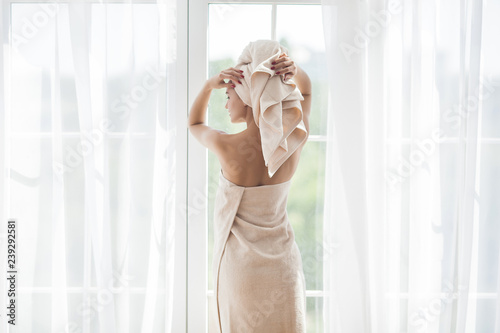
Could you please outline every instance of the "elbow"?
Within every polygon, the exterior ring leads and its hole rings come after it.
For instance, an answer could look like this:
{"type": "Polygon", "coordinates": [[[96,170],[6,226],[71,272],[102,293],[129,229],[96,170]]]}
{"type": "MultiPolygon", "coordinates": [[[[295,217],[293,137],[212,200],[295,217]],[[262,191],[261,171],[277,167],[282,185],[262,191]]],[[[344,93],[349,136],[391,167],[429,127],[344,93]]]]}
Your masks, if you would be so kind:
{"type": "Polygon", "coordinates": [[[188,128],[190,128],[197,125],[204,124],[203,122],[198,122],[192,123],[188,122],[188,128]]]}

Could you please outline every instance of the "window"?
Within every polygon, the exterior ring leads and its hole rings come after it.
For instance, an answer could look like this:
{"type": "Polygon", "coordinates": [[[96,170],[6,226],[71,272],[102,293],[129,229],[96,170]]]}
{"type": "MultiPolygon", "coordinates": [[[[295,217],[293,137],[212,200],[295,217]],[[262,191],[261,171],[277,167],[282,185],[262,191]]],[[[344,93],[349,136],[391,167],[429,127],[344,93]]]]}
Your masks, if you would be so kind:
{"type": "MultiPolygon", "coordinates": [[[[307,332],[322,332],[322,255],[323,207],[326,125],[321,119],[326,119],[327,91],[326,63],[324,45],[321,8],[319,4],[267,3],[235,2],[206,4],[208,22],[207,49],[203,51],[206,56],[206,60],[198,56],[194,61],[205,62],[206,69],[204,79],[213,76],[225,68],[235,65],[239,54],[249,42],[259,39],[275,39],[288,48],[291,56],[310,76],[313,86],[313,100],[310,121],[310,134],[309,139],[301,154],[301,161],[293,179],[288,199],[287,211],[302,255],[307,291],[307,332]]],[[[219,178],[220,165],[214,153],[208,151],[207,203],[206,232],[206,239],[203,245],[204,249],[193,250],[205,256],[206,268],[203,273],[207,278],[205,303],[208,307],[206,316],[209,320],[213,319],[214,311],[210,306],[213,295],[213,286],[211,266],[213,251],[213,209],[219,178]]],[[[207,118],[210,126],[232,133],[239,132],[245,128],[245,124],[231,124],[224,109],[225,101],[224,90],[212,91],[207,118]]],[[[188,316],[194,316],[188,309],[188,316]]],[[[194,319],[188,322],[188,328],[194,319]]],[[[212,323],[206,323],[210,328],[212,323]]],[[[204,311],[197,306],[197,310],[204,311]]]]}

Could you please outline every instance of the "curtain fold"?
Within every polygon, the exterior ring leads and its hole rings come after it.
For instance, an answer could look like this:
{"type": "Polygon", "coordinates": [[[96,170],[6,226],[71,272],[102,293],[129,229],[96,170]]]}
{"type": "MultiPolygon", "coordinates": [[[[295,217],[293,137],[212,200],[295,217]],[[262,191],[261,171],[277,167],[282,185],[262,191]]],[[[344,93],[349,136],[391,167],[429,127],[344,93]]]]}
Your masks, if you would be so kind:
{"type": "MultiPolygon", "coordinates": [[[[51,80],[52,122],[52,161],[59,161],[63,159],[62,119],[61,100],[61,77],[59,65],[60,54],[59,41],[59,19],[55,20],[54,38],[55,42],[54,55],[52,67],[51,80]]],[[[52,207],[52,258],[52,263],[64,263],[66,259],[66,228],[64,223],[65,209],[65,201],[64,197],[65,187],[64,178],[52,172],[52,195],[51,199],[52,207]]],[[[52,264],[52,285],[54,292],[51,309],[52,330],[57,331],[59,323],[68,321],[67,281],[66,269],[66,265],[62,265],[52,264]]],[[[52,168],[50,161],[45,161],[46,169],[49,174],[52,168]]]]}
{"type": "Polygon", "coordinates": [[[11,32],[1,30],[4,50],[0,58],[6,85],[0,84],[2,100],[0,123],[5,130],[1,132],[2,153],[0,163],[8,171],[2,179],[2,217],[17,217],[19,230],[19,287],[16,329],[21,332],[173,332],[172,322],[175,244],[176,174],[176,120],[177,2],[173,0],[160,0],[148,3],[133,0],[122,2],[82,2],[20,3],[11,5],[11,13],[7,13],[3,4],[0,14],[9,19],[11,32]]]}
{"type": "MultiPolygon", "coordinates": [[[[103,118],[103,102],[102,91],[94,88],[98,87],[103,88],[100,67],[102,59],[96,59],[91,52],[92,42],[91,38],[92,4],[78,3],[68,3],[68,13],[75,78],[75,83],[77,98],[77,106],[80,129],[81,133],[93,133],[94,124],[99,124],[103,118]]],[[[107,142],[104,135],[102,145],[93,147],[92,152],[83,156],[84,180],[85,224],[90,235],[92,252],[92,261],[89,257],[86,261],[95,263],[91,270],[95,270],[96,286],[97,290],[106,290],[108,282],[112,280],[111,240],[109,230],[109,215],[106,195],[106,178],[105,162],[108,157],[104,155],[105,151],[103,147],[107,142]]],[[[94,327],[90,326],[90,321],[84,321],[84,328],[101,332],[116,332],[116,319],[114,315],[114,302],[103,303],[99,312],[98,321],[94,327]]],[[[87,138],[82,134],[80,143],[83,148],[88,145],[87,138]]],[[[89,273],[84,283],[90,289],[91,283],[89,273]]],[[[83,299],[93,296],[86,293],[88,289],[84,288],[83,299]]]]}
{"type": "Polygon", "coordinates": [[[480,185],[488,182],[480,177],[486,169],[498,167],[498,161],[482,152],[485,140],[496,143],[498,132],[485,139],[481,134],[483,113],[499,112],[493,101],[499,94],[495,82],[487,84],[487,76],[500,74],[490,55],[497,52],[495,47],[485,45],[485,26],[500,28],[497,23],[484,18],[488,10],[499,10],[496,2],[464,0],[458,3],[449,0],[408,2],[398,1],[377,1],[322,0],[323,20],[330,81],[330,107],[328,115],[328,127],[325,206],[324,243],[335,239],[340,245],[324,264],[324,310],[325,332],[468,332],[498,329],[498,284],[494,287],[483,281],[492,273],[498,281],[498,256],[500,237],[495,234],[490,245],[494,252],[487,267],[481,265],[489,254],[481,244],[490,240],[485,236],[496,231],[487,212],[492,209],[494,200],[482,194],[480,185]],[[484,90],[491,92],[486,100],[484,90]]]}

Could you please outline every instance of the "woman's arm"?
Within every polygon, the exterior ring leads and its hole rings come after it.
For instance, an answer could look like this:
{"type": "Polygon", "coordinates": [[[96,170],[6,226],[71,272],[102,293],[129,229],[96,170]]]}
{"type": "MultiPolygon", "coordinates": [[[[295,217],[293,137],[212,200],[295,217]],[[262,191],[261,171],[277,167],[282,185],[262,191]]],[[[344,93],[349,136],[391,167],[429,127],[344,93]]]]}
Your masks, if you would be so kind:
{"type": "Polygon", "coordinates": [[[188,120],[188,125],[189,129],[192,126],[205,123],[205,117],[208,104],[211,95],[212,89],[218,89],[225,88],[230,86],[235,87],[235,84],[242,84],[239,80],[243,71],[232,68],[229,68],[210,78],[204,83],[203,87],[196,98],[191,108],[188,120]],[[231,80],[226,83],[224,80],[225,79],[231,80]]]}
{"type": "Polygon", "coordinates": [[[190,129],[192,125],[205,124],[206,112],[208,104],[213,88],[209,85],[207,80],[204,84],[201,90],[197,96],[191,108],[188,119],[188,126],[190,129]]]}
{"type": "Polygon", "coordinates": [[[301,69],[301,68],[297,66],[297,73],[295,77],[294,78],[295,83],[296,83],[298,88],[301,92],[303,96],[310,95],[312,91],[312,87],[310,79],[306,72],[301,69]]]}
{"type": "Polygon", "coordinates": [[[218,155],[224,148],[224,136],[226,133],[210,127],[205,124],[206,112],[211,93],[213,89],[225,88],[240,83],[232,83],[235,82],[239,82],[240,71],[233,68],[229,68],[207,80],[192,105],[187,122],[191,134],[203,145],[214,152],[218,155]],[[227,84],[223,79],[228,79],[230,80],[227,84]]]}
{"type": "Polygon", "coordinates": [[[293,78],[299,90],[301,91],[302,95],[311,95],[311,82],[307,74],[289,58],[286,54],[282,54],[276,61],[272,63],[273,67],[270,69],[275,70],[276,75],[283,75],[285,81],[291,78],[293,78]]]}

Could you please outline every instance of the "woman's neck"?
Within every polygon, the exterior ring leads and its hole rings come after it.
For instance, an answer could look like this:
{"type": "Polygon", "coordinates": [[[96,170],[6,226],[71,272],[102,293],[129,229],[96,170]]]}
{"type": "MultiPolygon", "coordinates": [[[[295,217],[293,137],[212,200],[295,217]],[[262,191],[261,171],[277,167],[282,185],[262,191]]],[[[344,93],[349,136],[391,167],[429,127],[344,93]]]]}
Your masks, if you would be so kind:
{"type": "Polygon", "coordinates": [[[259,129],[257,125],[254,120],[253,112],[252,108],[248,107],[247,106],[246,119],[247,129],[245,129],[249,132],[259,132],[259,129]]]}

